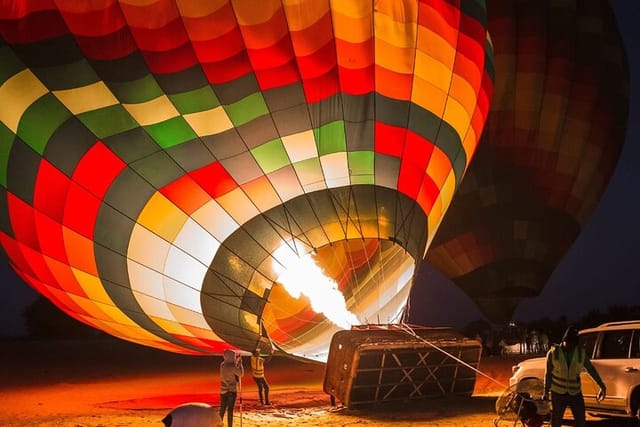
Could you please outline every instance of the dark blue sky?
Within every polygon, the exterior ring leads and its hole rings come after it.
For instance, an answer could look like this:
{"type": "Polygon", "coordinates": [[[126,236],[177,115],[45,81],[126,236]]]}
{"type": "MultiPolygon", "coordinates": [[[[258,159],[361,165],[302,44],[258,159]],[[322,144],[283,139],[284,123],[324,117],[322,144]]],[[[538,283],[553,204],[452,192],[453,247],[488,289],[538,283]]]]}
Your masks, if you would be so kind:
{"type": "MultiPolygon", "coordinates": [[[[595,307],[605,311],[611,304],[625,304],[640,305],[640,169],[640,61],[640,0],[613,0],[613,4],[626,45],[630,68],[630,96],[631,100],[628,135],[614,175],[599,205],[577,241],[553,274],[539,297],[523,301],[514,316],[514,320],[529,320],[547,316],[554,317],[565,315],[574,320],[595,307]]],[[[419,286],[420,302],[414,301],[411,305],[411,312],[420,312],[420,318],[434,325],[451,325],[460,328],[470,321],[483,317],[468,297],[429,266],[424,266],[419,286]]],[[[6,261],[6,256],[0,259],[1,296],[0,301],[0,336],[21,335],[24,331],[22,314],[26,306],[36,298],[36,293],[18,278],[6,261]]]]}

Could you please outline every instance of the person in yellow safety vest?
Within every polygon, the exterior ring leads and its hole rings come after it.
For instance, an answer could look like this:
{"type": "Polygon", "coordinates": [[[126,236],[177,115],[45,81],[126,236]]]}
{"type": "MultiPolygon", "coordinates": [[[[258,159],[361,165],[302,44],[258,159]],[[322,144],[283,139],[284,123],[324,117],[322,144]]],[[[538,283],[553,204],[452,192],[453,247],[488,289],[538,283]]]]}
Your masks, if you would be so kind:
{"type": "MultiPolygon", "coordinates": [[[[269,386],[266,380],[264,367],[265,359],[261,355],[259,349],[256,349],[253,353],[251,357],[251,366],[253,378],[258,387],[259,397],[261,404],[271,405],[269,398],[269,386]],[[264,397],[262,396],[264,391],[264,397]]],[[[269,355],[269,359],[272,357],[269,355]]]]}
{"type": "Polygon", "coordinates": [[[547,399],[551,391],[551,402],[552,408],[551,427],[561,427],[564,413],[568,406],[573,414],[576,427],[586,427],[585,404],[581,389],[580,374],[584,368],[601,389],[596,397],[599,402],[606,397],[606,386],[592,363],[584,347],[578,345],[578,329],[574,326],[570,326],[564,334],[561,344],[552,346],[547,354],[544,387],[544,398],[547,399]]]}

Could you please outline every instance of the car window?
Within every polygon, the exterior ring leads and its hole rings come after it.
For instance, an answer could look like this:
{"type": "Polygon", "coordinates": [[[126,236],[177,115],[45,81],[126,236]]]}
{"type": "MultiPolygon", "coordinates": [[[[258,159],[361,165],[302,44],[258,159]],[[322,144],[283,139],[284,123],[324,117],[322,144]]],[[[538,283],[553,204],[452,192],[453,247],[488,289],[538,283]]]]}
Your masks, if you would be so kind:
{"type": "Polygon", "coordinates": [[[640,358],[640,330],[635,330],[633,334],[633,336],[631,348],[631,358],[640,358]]]}
{"type": "Polygon", "coordinates": [[[632,335],[633,330],[617,330],[615,331],[608,331],[604,332],[600,347],[599,356],[600,359],[620,359],[629,357],[629,353],[632,335]]]}
{"type": "Polygon", "coordinates": [[[592,358],[598,334],[597,332],[592,332],[590,333],[584,333],[579,336],[579,342],[585,349],[587,354],[592,358]]]}

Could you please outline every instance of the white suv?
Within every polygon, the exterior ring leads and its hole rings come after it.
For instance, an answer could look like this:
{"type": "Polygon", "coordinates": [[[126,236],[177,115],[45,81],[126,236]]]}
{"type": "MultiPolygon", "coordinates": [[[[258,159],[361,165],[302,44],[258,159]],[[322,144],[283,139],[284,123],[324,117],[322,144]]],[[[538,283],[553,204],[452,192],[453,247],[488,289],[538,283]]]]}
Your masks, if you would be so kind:
{"type": "MultiPolygon", "coordinates": [[[[605,323],[595,328],[585,329],[579,332],[579,343],[584,346],[592,361],[606,385],[606,399],[597,403],[596,398],[599,388],[586,372],[581,373],[582,388],[587,412],[594,415],[617,416],[629,416],[636,417],[640,422],[640,321],[629,321],[605,323]]],[[[544,381],[546,358],[540,357],[523,361],[513,367],[513,374],[509,381],[511,386],[527,378],[537,378],[544,381]]]]}

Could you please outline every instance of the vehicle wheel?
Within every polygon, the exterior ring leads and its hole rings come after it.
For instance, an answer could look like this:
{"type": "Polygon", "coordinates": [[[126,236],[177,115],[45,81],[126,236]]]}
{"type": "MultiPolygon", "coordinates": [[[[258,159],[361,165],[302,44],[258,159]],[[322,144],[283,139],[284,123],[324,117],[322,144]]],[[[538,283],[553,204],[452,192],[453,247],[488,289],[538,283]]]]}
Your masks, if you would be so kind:
{"type": "Polygon", "coordinates": [[[640,426],[640,391],[636,390],[635,390],[631,399],[631,404],[630,406],[631,412],[634,416],[636,420],[638,425],[640,426]]]}

